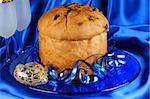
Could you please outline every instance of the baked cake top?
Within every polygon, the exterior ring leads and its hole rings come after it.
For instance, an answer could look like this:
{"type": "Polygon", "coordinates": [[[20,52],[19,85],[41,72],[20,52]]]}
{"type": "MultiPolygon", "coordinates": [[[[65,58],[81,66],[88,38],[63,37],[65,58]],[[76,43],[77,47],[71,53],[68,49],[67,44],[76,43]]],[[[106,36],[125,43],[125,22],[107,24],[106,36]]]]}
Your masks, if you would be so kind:
{"type": "Polygon", "coordinates": [[[71,4],[61,5],[54,8],[45,13],[40,19],[38,23],[38,26],[39,34],[42,34],[47,36],[53,39],[64,40],[83,40],[90,39],[95,36],[108,31],[109,26],[107,20],[101,11],[100,11],[96,8],[91,7],[87,5],[77,4],[79,3],[75,3],[71,4]]]}

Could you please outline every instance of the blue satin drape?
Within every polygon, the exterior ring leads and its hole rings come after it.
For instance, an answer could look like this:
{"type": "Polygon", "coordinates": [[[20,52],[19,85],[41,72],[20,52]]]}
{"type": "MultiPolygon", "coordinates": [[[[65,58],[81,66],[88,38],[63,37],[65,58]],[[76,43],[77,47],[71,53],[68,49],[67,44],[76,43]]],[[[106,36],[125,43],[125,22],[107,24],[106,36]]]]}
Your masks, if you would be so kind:
{"type": "MultiPolygon", "coordinates": [[[[75,2],[86,4],[96,7],[102,10],[104,14],[108,19],[110,24],[110,30],[108,34],[108,39],[115,39],[117,42],[116,46],[117,48],[129,51],[134,56],[135,56],[140,63],[142,68],[141,72],[137,79],[130,84],[122,88],[115,90],[109,94],[105,93],[105,96],[100,96],[100,94],[86,95],[92,97],[90,98],[108,97],[119,98],[117,97],[130,98],[148,98],[148,88],[150,84],[149,65],[149,53],[150,37],[149,33],[150,31],[149,18],[150,20],[149,13],[149,0],[30,0],[31,6],[32,16],[32,20],[28,28],[21,32],[16,31],[16,33],[11,37],[9,47],[10,45],[10,53],[11,55],[15,54],[18,50],[20,44],[23,44],[24,48],[25,48],[30,45],[38,47],[38,33],[37,26],[38,20],[43,13],[52,8],[58,5],[75,2]],[[18,36],[20,32],[23,38],[21,42],[18,36]]],[[[11,86],[11,83],[9,83],[5,81],[0,79],[0,99],[1,97],[22,98],[47,98],[48,96],[27,92],[27,90],[19,89],[19,87],[17,86],[11,86]]],[[[3,64],[1,64],[1,62],[5,57],[6,49],[5,42],[4,44],[5,39],[1,37],[0,38],[0,77],[2,76],[1,71],[2,66],[3,68],[3,64]]],[[[131,68],[132,70],[132,65],[131,68]]]]}

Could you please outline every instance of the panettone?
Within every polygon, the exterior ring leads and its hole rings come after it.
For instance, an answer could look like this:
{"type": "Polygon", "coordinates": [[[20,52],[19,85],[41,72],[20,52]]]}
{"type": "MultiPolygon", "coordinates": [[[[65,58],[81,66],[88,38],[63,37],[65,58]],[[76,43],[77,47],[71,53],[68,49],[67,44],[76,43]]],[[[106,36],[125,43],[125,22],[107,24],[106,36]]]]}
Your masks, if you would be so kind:
{"type": "MultiPolygon", "coordinates": [[[[72,68],[73,65],[76,60],[81,59],[85,59],[91,55],[96,54],[104,55],[107,51],[107,33],[109,25],[107,20],[101,11],[100,11],[96,8],[91,7],[87,5],[83,5],[76,3],[72,3],[74,4],[61,5],[54,8],[45,13],[40,19],[38,24],[39,36],[39,52],[42,63],[46,65],[51,64],[57,66],[60,71],[64,69],[65,68],[72,68]]],[[[91,60],[92,62],[95,60],[91,60]]]]}

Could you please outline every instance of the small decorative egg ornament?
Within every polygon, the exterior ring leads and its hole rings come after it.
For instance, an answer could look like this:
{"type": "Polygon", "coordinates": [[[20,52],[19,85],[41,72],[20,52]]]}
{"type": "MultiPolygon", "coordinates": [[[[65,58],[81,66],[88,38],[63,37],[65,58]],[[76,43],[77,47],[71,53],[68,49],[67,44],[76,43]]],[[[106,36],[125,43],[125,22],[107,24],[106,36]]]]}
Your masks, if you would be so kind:
{"type": "Polygon", "coordinates": [[[13,74],[14,74],[15,79],[21,83],[26,85],[35,86],[45,84],[48,82],[48,75],[46,71],[45,71],[43,66],[40,64],[35,62],[31,62],[24,65],[22,64],[17,65],[15,69],[13,74]]]}

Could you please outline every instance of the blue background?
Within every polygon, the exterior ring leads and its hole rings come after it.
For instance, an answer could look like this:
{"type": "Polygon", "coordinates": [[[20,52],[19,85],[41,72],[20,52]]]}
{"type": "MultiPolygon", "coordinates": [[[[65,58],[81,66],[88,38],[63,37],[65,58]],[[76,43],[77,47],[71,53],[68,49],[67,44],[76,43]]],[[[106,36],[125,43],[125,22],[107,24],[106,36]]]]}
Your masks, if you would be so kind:
{"type": "MultiPolygon", "coordinates": [[[[83,97],[87,99],[87,97],[92,99],[101,98],[135,98],[148,98],[149,87],[150,85],[149,63],[149,52],[150,38],[149,31],[150,33],[149,11],[148,6],[149,8],[149,0],[30,0],[31,6],[32,16],[32,20],[29,26],[25,30],[21,32],[23,38],[21,42],[18,36],[20,32],[16,31],[16,33],[11,37],[9,46],[10,48],[10,55],[14,55],[18,50],[20,44],[23,44],[24,48],[31,45],[37,47],[38,45],[38,35],[37,26],[38,20],[44,12],[58,5],[64,4],[67,3],[77,2],[83,4],[87,4],[98,8],[103,11],[104,15],[108,18],[110,25],[110,30],[108,34],[108,39],[115,39],[117,42],[116,47],[130,52],[139,62],[142,68],[140,75],[133,82],[126,86],[105,94],[105,95],[101,96],[99,93],[95,94],[85,95],[83,97]]],[[[0,38],[0,94],[0,98],[34,98],[47,98],[49,97],[44,95],[33,93],[28,92],[25,90],[21,89],[20,90],[18,86],[11,86],[11,82],[9,83],[4,80],[1,79],[1,75],[2,77],[3,75],[1,72],[3,65],[1,62],[5,57],[6,56],[6,52],[5,39],[1,37],[0,38]]],[[[132,65],[131,68],[132,70],[132,65]]]]}

